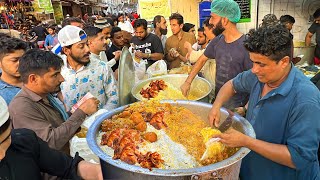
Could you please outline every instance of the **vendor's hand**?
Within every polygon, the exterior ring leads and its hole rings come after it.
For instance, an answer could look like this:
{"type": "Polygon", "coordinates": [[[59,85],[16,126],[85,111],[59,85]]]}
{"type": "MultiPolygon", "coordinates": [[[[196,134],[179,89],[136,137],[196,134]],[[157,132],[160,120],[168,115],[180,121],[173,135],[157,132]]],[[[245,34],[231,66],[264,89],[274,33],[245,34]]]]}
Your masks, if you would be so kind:
{"type": "Polygon", "coordinates": [[[209,122],[211,126],[215,125],[215,127],[218,127],[220,122],[220,107],[218,107],[212,106],[211,110],[210,111],[208,119],[209,119],[209,122]]]}
{"type": "Polygon", "coordinates": [[[77,171],[79,176],[83,179],[90,180],[101,180],[103,179],[101,167],[99,164],[95,164],[88,162],[84,161],[80,161],[78,164],[78,171],[77,171]]]}
{"type": "Polygon", "coordinates": [[[87,100],[82,104],[80,105],[79,109],[81,109],[85,114],[90,115],[96,112],[97,112],[97,109],[98,111],[100,101],[96,98],[94,97],[92,98],[91,98],[87,100]]]}
{"type": "Polygon", "coordinates": [[[140,59],[143,58],[145,58],[145,53],[143,53],[140,51],[136,51],[135,54],[136,57],[140,59]]]}
{"type": "Polygon", "coordinates": [[[188,60],[190,60],[190,53],[189,52],[187,53],[185,58],[188,60]]]}
{"type": "Polygon", "coordinates": [[[114,54],[115,57],[114,58],[117,62],[119,60],[121,55],[121,51],[115,51],[114,54]]]}
{"type": "Polygon", "coordinates": [[[229,147],[245,147],[248,140],[248,136],[232,128],[231,128],[224,133],[218,135],[212,136],[215,138],[221,138],[220,142],[224,144],[229,147]]]}
{"type": "Polygon", "coordinates": [[[247,115],[246,114],[246,108],[244,107],[237,107],[237,109],[236,107],[234,111],[240,115],[243,116],[247,115]]]}
{"type": "Polygon", "coordinates": [[[192,84],[188,82],[184,82],[180,87],[182,93],[186,98],[188,96],[191,85],[192,84]]]}

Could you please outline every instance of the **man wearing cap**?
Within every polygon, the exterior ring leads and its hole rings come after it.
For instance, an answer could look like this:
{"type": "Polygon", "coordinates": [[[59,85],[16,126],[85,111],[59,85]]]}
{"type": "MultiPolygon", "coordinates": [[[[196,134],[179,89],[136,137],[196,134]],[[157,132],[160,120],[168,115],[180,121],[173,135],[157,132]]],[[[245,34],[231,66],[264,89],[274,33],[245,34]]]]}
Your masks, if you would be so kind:
{"type": "MultiPolygon", "coordinates": [[[[209,58],[216,60],[216,81],[215,93],[217,94],[222,86],[229,80],[233,78],[240,73],[251,68],[252,67],[252,63],[250,59],[248,51],[244,48],[243,43],[245,39],[245,35],[238,31],[236,24],[240,19],[240,10],[239,6],[235,1],[231,0],[216,0],[211,2],[211,11],[210,24],[214,25],[213,32],[218,36],[211,40],[205,51],[203,55],[199,57],[190,74],[183,85],[182,84],[181,89],[184,95],[187,95],[193,80],[197,74],[201,69],[209,58]]],[[[248,93],[238,93],[229,100],[229,101],[224,104],[224,106],[230,109],[236,108],[245,106],[248,100],[248,93]]]]}
{"type": "Polygon", "coordinates": [[[32,130],[26,129],[13,129],[12,131],[8,108],[5,101],[0,96],[0,179],[8,179],[23,180],[27,179],[38,180],[42,179],[40,172],[45,173],[65,179],[102,179],[101,169],[100,165],[90,163],[85,161],[76,153],[75,157],[73,158],[59,151],[49,148],[48,144],[38,137],[32,130]]]}
{"type": "Polygon", "coordinates": [[[25,52],[27,49],[27,44],[23,41],[19,39],[9,37],[9,36],[2,34],[0,36],[0,67],[2,71],[0,74],[0,96],[5,99],[6,102],[9,106],[9,104],[15,95],[21,90],[22,84],[21,80],[20,79],[20,74],[18,71],[19,62],[21,57],[25,52]]]}
{"type": "Polygon", "coordinates": [[[68,153],[68,142],[75,134],[87,115],[92,114],[97,111],[99,102],[96,98],[92,98],[85,101],[70,117],[58,103],[57,103],[52,94],[60,91],[60,84],[65,80],[60,73],[63,62],[61,58],[51,52],[37,49],[33,49],[26,52],[21,58],[19,65],[19,71],[23,85],[22,90],[14,97],[9,106],[9,110],[14,128],[25,128],[33,130],[38,136],[48,143],[50,147],[68,153]]]}
{"type": "Polygon", "coordinates": [[[88,40],[86,33],[81,29],[77,27],[68,25],[61,29],[58,34],[58,39],[62,47],[63,53],[67,56],[64,60],[64,65],[61,72],[66,81],[61,84],[61,87],[65,105],[68,111],[82,98],[89,92],[100,101],[99,108],[103,108],[108,110],[112,110],[118,106],[118,88],[113,73],[105,62],[90,58],[90,50],[87,44],[88,40]]]}

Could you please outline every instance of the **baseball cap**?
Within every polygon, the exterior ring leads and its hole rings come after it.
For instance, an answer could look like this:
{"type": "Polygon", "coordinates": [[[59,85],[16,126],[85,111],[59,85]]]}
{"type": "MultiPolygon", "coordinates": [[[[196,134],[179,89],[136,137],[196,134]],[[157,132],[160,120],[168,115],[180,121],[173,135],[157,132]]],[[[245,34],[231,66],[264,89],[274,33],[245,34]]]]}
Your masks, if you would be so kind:
{"type": "Polygon", "coordinates": [[[58,54],[61,52],[62,48],[63,47],[71,45],[81,41],[87,37],[86,33],[80,28],[76,26],[71,25],[67,25],[60,30],[58,34],[58,38],[59,44],[55,45],[51,51],[56,54],[58,54]]]}
{"type": "Polygon", "coordinates": [[[211,4],[211,12],[216,14],[221,17],[225,17],[229,19],[229,21],[236,23],[240,21],[241,15],[240,9],[238,3],[232,0],[213,0],[211,4]]]}
{"type": "Polygon", "coordinates": [[[6,122],[7,122],[9,118],[9,114],[8,107],[4,99],[0,96],[0,127],[6,122]]]}

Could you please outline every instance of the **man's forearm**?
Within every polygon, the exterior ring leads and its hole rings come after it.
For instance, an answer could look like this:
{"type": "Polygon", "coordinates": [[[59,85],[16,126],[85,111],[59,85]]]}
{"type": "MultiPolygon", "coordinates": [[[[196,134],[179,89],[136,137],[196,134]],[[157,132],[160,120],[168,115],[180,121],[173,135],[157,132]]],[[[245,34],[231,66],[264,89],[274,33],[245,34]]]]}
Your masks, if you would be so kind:
{"type": "Polygon", "coordinates": [[[186,80],[185,82],[187,82],[191,84],[191,83],[195,77],[202,68],[208,59],[205,55],[201,55],[194,66],[193,67],[190,74],[186,80]]]}
{"type": "Polygon", "coordinates": [[[150,54],[150,59],[155,60],[159,60],[163,59],[164,55],[161,53],[154,53],[150,54]]]}
{"type": "Polygon", "coordinates": [[[291,158],[291,155],[286,145],[275,144],[256,139],[252,138],[247,136],[246,144],[245,146],[253,151],[254,151],[264,157],[279,164],[287,166],[295,169],[295,166],[291,158]]]}

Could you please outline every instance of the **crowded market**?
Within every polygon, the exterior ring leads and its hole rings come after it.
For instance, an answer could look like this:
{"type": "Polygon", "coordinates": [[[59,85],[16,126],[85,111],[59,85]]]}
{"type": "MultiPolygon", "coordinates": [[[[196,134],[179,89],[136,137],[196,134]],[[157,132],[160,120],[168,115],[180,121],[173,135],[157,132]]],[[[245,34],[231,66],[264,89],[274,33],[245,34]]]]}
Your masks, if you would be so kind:
{"type": "Polygon", "coordinates": [[[319,147],[320,137],[320,0],[205,0],[0,0],[0,180],[49,179],[151,179],[184,179],[269,180],[320,179],[319,147]]]}

